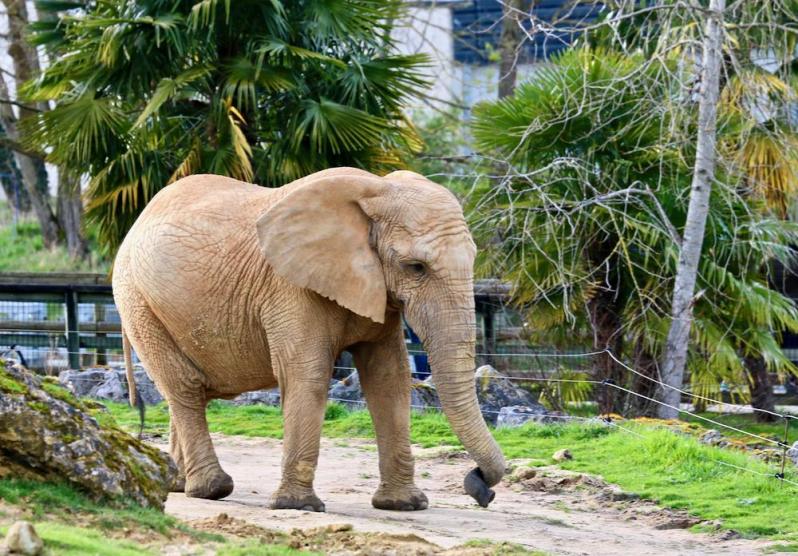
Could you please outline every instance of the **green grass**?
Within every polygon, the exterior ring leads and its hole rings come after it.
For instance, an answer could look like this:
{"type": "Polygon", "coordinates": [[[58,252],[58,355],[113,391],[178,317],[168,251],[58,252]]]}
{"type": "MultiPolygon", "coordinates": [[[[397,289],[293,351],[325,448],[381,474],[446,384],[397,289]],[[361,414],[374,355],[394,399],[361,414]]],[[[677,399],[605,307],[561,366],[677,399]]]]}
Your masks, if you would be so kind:
{"type": "MultiPolygon", "coordinates": [[[[701,445],[693,436],[678,433],[653,424],[627,422],[622,425],[643,438],[599,424],[535,425],[494,430],[494,435],[507,457],[529,459],[534,465],[553,465],[552,454],[558,449],[569,448],[575,459],[558,464],[566,469],[600,475],[624,489],[668,507],[685,509],[707,520],[721,519],[726,527],[749,537],[765,536],[798,541],[798,504],[795,487],[755,473],[775,474],[776,469],[743,452],[701,445]],[[751,470],[746,472],[722,464],[717,461],[751,470]]],[[[213,402],[208,411],[209,428],[216,433],[282,438],[282,419],[278,408],[259,406],[235,406],[213,402]]],[[[444,416],[438,413],[413,413],[411,427],[411,440],[420,446],[460,445],[444,416]]],[[[364,411],[350,412],[328,408],[323,434],[332,438],[374,437],[370,416],[364,411]]],[[[108,404],[111,413],[124,428],[137,430],[136,412],[122,404],[108,404]]],[[[148,429],[168,430],[168,415],[162,405],[148,411],[148,429]]],[[[788,468],[788,479],[798,482],[798,473],[788,468]]],[[[750,423],[738,421],[748,429],[750,423]]]]}
{"type": "MultiPolygon", "coordinates": [[[[780,420],[774,423],[758,423],[752,414],[718,414],[705,412],[698,415],[745,431],[776,440],[782,441],[784,434],[784,421],[780,420]]],[[[725,436],[741,440],[762,443],[746,435],[729,430],[695,417],[685,416],[685,421],[697,423],[706,428],[713,428],[718,430],[725,436]]],[[[791,444],[798,440],[798,421],[790,419],[788,430],[788,443],[791,444]]]]}
{"type": "MultiPolygon", "coordinates": [[[[47,554],[55,554],[62,556],[110,555],[117,556],[136,556],[142,554],[156,554],[156,551],[133,542],[129,541],[110,538],[101,531],[48,522],[35,522],[33,524],[37,532],[44,542],[47,554]]],[[[0,528],[3,534],[7,533],[5,528],[0,528]]]]}
{"type": "Polygon", "coordinates": [[[200,539],[214,539],[218,537],[192,530],[184,525],[178,520],[156,509],[144,508],[126,500],[102,501],[92,500],[74,488],[66,484],[44,483],[15,479],[0,479],[0,499],[12,504],[24,507],[32,514],[33,518],[39,520],[47,516],[69,520],[71,515],[78,512],[90,518],[96,528],[103,530],[112,530],[133,527],[146,529],[167,536],[176,531],[182,532],[200,539]]]}
{"type": "Polygon", "coordinates": [[[294,549],[287,546],[279,545],[272,545],[264,544],[256,540],[248,540],[238,545],[221,547],[217,553],[218,556],[292,556],[296,555],[311,556],[321,556],[320,552],[307,551],[294,549]]]}
{"type": "MultiPolygon", "coordinates": [[[[70,257],[65,247],[59,247],[49,250],[44,247],[38,222],[32,214],[21,215],[18,222],[14,226],[13,215],[7,203],[3,200],[0,204],[0,271],[33,272],[74,271],[82,271],[105,272],[109,269],[108,261],[101,259],[93,250],[88,260],[76,261],[70,257]]],[[[90,244],[94,244],[93,238],[94,234],[89,231],[90,244]]]]}
{"type": "MultiPolygon", "coordinates": [[[[164,543],[174,542],[184,545],[187,536],[192,542],[206,546],[211,542],[219,555],[287,556],[301,553],[280,544],[270,545],[255,540],[231,541],[220,535],[192,529],[180,521],[157,510],[144,508],[123,500],[96,502],[69,485],[10,479],[0,479],[0,500],[24,509],[45,544],[47,554],[70,556],[106,555],[113,556],[132,556],[140,554],[159,554],[164,543]],[[111,533],[137,530],[141,537],[149,539],[145,546],[130,540],[116,540],[111,533]],[[81,527],[72,526],[77,522],[82,523],[81,527]]],[[[3,536],[7,531],[7,527],[0,527],[3,536]]]]}

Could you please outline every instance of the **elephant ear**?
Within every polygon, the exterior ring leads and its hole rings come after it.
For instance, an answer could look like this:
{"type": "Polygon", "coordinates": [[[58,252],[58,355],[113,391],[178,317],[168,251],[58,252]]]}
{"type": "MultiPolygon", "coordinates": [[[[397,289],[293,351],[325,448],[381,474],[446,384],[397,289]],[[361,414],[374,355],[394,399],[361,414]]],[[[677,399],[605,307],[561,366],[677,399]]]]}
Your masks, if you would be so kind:
{"type": "Polygon", "coordinates": [[[370,219],[361,207],[367,200],[384,195],[390,185],[381,178],[363,173],[348,175],[324,175],[316,179],[304,178],[284,187],[290,191],[257,220],[257,234],[263,254],[276,273],[295,285],[309,289],[336,302],[343,307],[380,324],[384,322],[387,297],[387,291],[380,260],[369,243],[370,219]]]}

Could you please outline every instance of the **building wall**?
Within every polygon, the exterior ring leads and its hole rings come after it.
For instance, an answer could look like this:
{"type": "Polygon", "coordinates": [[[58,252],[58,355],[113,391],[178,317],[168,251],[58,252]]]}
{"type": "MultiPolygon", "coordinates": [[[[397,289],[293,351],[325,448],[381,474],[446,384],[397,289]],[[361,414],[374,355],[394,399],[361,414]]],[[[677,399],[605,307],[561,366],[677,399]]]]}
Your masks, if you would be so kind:
{"type": "MultiPolygon", "coordinates": [[[[431,58],[431,65],[426,73],[431,82],[426,101],[417,101],[410,107],[412,111],[426,112],[433,109],[448,110],[453,109],[456,105],[464,108],[466,118],[473,105],[481,101],[496,99],[498,91],[498,63],[482,64],[462,63],[455,61],[452,11],[451,3],[430,3],[430,5],[412,6],[406,18],[397,23],[393,36],[399,51],[406,54],[415,53],[425,53],[431,58]]],[[[540,63],[525,63],[518,65],[518,83],[528,78],[540,67],[540,63]]]]}

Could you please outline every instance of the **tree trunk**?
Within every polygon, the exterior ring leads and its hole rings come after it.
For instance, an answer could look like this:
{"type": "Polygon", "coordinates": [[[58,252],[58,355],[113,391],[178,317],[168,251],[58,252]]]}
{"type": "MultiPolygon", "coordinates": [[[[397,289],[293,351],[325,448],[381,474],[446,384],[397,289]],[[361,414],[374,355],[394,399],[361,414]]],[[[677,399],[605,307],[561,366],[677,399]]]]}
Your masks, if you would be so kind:
{"type": "MultiPolygon", "coordinates": [[[[719,92],[721,45],[725,0],[711,0],[704,39],[696,157],[687,216],[677,269],[672,302],[671,322],[662,364],[662,379],[665,384],[677,388],[682,387],[690,333],[695,285],[702,247],[709,204],[711,188],[715,173],[717,108],[719,92]]],[[[670,407],[663,405],[659,407],[658,414],[661,418],[672,419],[678,418],[680,393],[672,388],[662,387],[659,399],[670,407]]]]}
{"type": "Polygon", "coordinates": [[[11,209],[24,213],[31,211],[31,202],[26,190],[22,184],[22,177],[18,166],[14,157],[13,151],[8,148],[0,148],[0,181],[6,198],[11,209]]]}
{"type": "Polygon", "coordinates": [[[520,24],[521,17],[526,0],[506,0],[503,9],[503,15],[500,42],[500,56],[498,90],[498,97],[502,98],[512,95],[516,85],[518,57],[523,34],[520,24]]]}
{"type": "Polygon", "coordinates": [[[58,219],[63,230],[70,256],[77,259],[85,259],[88,255],[88,246],[82,232],[82,220],[83,208],[79,181],[65,172],[63,169],[59,169],[59,176],[57,200],[58,204],[58,219]]]}
{"type": "MultiPolygon", "coordinates": [[[[22,180],[37,218],[40,224],[44,245],[50,249],[59,242],[59,226],[48,201],[46,178],[43,189],[40,182],[43,168],[43,160],[15,151],[14,155],[22,176],[22,180]]],[[[38,57],[35,49],[25,40],[24,29],[28,22],[25,0],[2,0],[6,8],[8,23],[8,53],[13,62],[17,90],[26,81],[34,77],[39,71],[38,57]]],[[[0,102],[0,120],[9,138],[16,142],[21,141],[17,126],[17,119],[10,104],[0,102]]],[[[4,79],[0,78],[0,95],[6,99],[10,99],[9,91],[4,79]]],[[[36,111],[32,108],[20,107],[19,120],[29,116],[36,111]]]]}
{"type": "MultiPolygon", "coordinates": [[[[632,383],[631,390],[648,398],[655,398],[657,394],[659,374],[658,360],[639,342],[634,348],[633,367],[648,379],[635,374],[632,383]]],[[[639,396],[630,395],[627,406],[629,416],[640,417],[655,417],[657,413],[656,403],[639,396]]]]}
{"type": "MultiPolygon", "coordinates": [[[[759,409],[775,413],[775,400],[772,385],[766,364],[763,358],[759,357],[746,357],[744,361],[748,376],[749,386],[751,394],[751,404],[753,408],[759,409]]],[[[774,422],[778,420],[777,416],[768,413],[758,412],[754,412],[755,417],[758,422],[774,422]]]]}
{"type": "MultiPolygon", "coordinates": [[[[617,356],[621,353],[622,341],[621,318],[614,299],[615,292],[611,290],[604,290],[590,300],[588,307],[589,315],[594,336],[593,348],[597,351],[607,349],[617,356]]],[[[606,381],[620,386],[624,381],[624,371],[608,353],[601,353],[596,356],[594,363],[595,380],[606,381]]],[[[598,386],[597,401],[600,413],[605,414],[614,413],[619,414],[623,412],[623,398],[621,391],[608,384],[598,386]]]]}

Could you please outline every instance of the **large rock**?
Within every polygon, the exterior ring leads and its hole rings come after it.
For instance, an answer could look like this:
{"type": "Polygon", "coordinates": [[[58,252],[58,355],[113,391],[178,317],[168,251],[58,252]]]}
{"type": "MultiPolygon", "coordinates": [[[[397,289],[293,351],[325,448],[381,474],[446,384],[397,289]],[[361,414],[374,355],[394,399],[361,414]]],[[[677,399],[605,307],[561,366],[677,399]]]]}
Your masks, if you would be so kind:
{"type": "Polygon", "coordinates": [[[351,409],[364,409],[365,405],[358,374],[355,370],[342,380],[333,380],[328,391],[328,399],[333,402],[339,403],[351,409]]]}
{"type": "Polygon", "coordinates": [[[483,365],[475,371],[475,380],[480,407],[487,422],[495,425],[502,407],[515,406],[524,406],[530,410],[543,414],[547,413],[546,408],[537,402],[536,396],[519,386],[489,365],[483,365]]]}
{"type": "MultiPolygon", "coordinates": [[[[80,397],[89,397],[120,402],[128,402],[128,390],[126,373],[124,369],[99,367],[82,370],[64,370],[59,375],[59,381],[76,395],[80,397]]],[[[164,399],[145,370],[141,365],[135,365],[134,372],[137,391],[145,404],[151,405],[159,403],[164,399]]]]}
{"type": "Polygon", "coordinates": [[[425,380],[412,379],[411,392],[411,407],[415,410],[424,410],[429,408],[440,409],[441,405],[436,389],[429,378],[425,380]]]}
{"type": "Polygon", "coordinates": [[[129,435],[112,424],[100,405],[78,401],[69,391],[54,382],[43,379],[16,365],[0,363],[0,477],[21,477],[39,480],[53,480],[69,482],[96,498],[124,497],[144,506],[162,508],[172,482],[176,477],[176,469],[169,456],[129,435]]]}
{"type": "Polygon", "coordinates": [[[272,406],[280,406],[281,400],[279,388],[274,388],[274,389],[246,392],[233,399],[232,402],[235,405],[253,405],[262,404],[272,406]]]}
{"type": "Polygon", "coordinates": [[[548,412],[546,408],[540,405],[531,407],[527,406],[510,406],[502,407],[496,417],[496,427],[506,427],[511,428],[520,426],[528,422],[543,423],[548,423],[560,421],[557,417],[557,414],[548,412]]]}
{"type": "MultiPolygon", "coordinates": [[[[485,365],[475,371],[475,382],[479,403],[484,417],[488,423],[496,425],[503,407],[511,406],[504,413],[504,426],[516,426],[528,421],[551,422],[554,415],[538,402],[533,394],[519,387],[492,367],[485,365]]],[[[341,381],[333,380],[328,393],[329,399],[355,409],[364,408],[363,396],[357,372],[353,372],[341,381]]],[[[439,409],[441,404],[433,381],[429,378],[423,381],[413,379],[411,390],[411,407],[415,410],[423,410],[428,408],[439,409]]]]}

